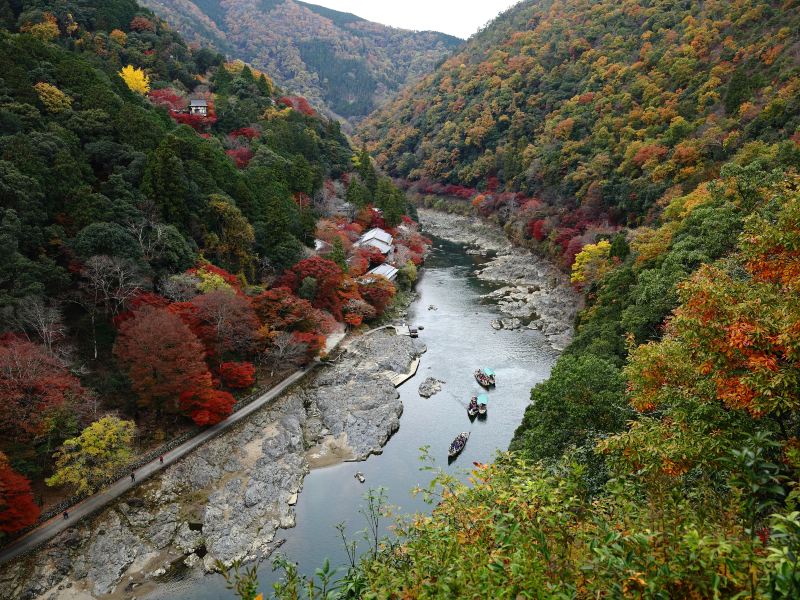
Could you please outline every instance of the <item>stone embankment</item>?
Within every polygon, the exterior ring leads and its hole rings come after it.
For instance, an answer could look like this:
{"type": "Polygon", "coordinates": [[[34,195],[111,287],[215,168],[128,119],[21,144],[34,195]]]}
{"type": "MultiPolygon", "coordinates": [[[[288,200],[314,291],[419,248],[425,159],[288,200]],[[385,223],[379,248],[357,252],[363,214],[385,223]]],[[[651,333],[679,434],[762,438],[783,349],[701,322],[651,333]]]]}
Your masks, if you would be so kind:
{"type": "Polygon", "coordinates": [[[276,530],[295,526],[293,502],[309,469],[343,460],[361,460],[379,451],[399,427],[402,405],[391,377],[408,371],[411,364],[426,348],[419,342],[386,330],[351,341],[338,359],[254,415],[243,424],[223,434],[95,516],[61,534],[31,556],[0,568],[0,597],[7,600],[43,598],[131,598],[149,587],[171,568],[185,567],[213,571],[217,560],[229,565],[236,559],[249,560],[267,556],[276,548],[276,530]]]}
{"type": "Polygon", "coordinates": [[[541,331],[556,350],[563,350],[572,339],[574,321],[582,299],[570,285],[567,277],[547,260],[515,246],[507,239],[500,227],[476,217],[467,217],[423,209],[419,209],[420,224],[426,233],[470,247],[474,253],[486,255],[490,260],[478,270],[477,275],[480,279],[501,285],[499,289],[484,296],[484,301],[496,303],[505,317],[486,324],[496,329],[518,329],[524,327],[541,331]]]}

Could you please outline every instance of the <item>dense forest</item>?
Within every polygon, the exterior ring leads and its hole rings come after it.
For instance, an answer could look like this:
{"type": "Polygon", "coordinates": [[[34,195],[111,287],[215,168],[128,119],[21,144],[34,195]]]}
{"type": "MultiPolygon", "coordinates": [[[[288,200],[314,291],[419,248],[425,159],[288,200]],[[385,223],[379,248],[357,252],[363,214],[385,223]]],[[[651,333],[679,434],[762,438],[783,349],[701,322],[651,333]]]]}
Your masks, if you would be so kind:
{"type": "Polygon", "coordinates": [[[41,507],[71,494],[88,494],[143,455],[182,432],[216,423],[231,413],[237,400],[318,355],[331,331],[378,318],[397,292],[396,285],[379,276],[361,277],[386,257],[353,244],[367,227],[383,226],[396,236],[399,285],[412,284],[426,244],[405,212],[405,195],[376,172],[366,152],[354,153],[337,123],[317,114],[303,97],[284,95],[265,73],[204,48],[191,48],[166,24],[131,0],[10,0],[0,3],[0,312],[0,539],[36,522],[41,507]],[[313,253],[315,241],[327,246],[327,252],[313,253]]]}
{"type": "Polygon", "coordinates": [[[272,74],[279,84],[305,96],[318,108],[327,110],[346,119],[358,120],[366,116],[398,91],[400,87],[428,73],[454,49],[461,44],[461,40],[438,32],[415,32],[380,25],[350,14],[295,0],[143,0],[143,4],[157,12],[190,40],[215,47],[250,62],[272,74]]]}

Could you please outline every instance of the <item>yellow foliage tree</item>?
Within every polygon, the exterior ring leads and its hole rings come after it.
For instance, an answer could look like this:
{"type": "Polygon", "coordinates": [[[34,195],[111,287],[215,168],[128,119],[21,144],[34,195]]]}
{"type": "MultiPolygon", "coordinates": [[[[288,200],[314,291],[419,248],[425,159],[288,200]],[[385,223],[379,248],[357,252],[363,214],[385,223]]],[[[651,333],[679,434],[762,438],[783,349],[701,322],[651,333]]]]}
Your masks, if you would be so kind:
{"type": "Polygon", "coordinates": [[[610,257],[611,251],[611,243],[607,240],[602,240],[596,244],[592,244],[586,245],[576,257],[572,267],[571,282],[584,285],[593,283],[597,281],[612,268],[613,264],[610,257]]]}
{"type": "Polygon", "coordinates": [[[34,85],[34,86],[41,102],[50,113],[58,113],[63,112],[71,108],[72,103],[72,99],[67,95],[56,87],[45,82],[40,82],[34,85]]]}
{"type": "Polygon", "coordinates": [[[110,32],[109,37],[121,46],[125,46],[127,41],[127,34],[119,29],[115,29],[110,32]]]}
{"type": "Polygon", "coordinates": [[[124,80],[127,86],[133,91],[143,95],[150,91],[150,80],[146,73],[141,69],[128,65],[119,72],[120,77],[124,80]]]}
{"type": "Polygon", "coordinates": [[[26,23],[19,29],[25,33],[29,33],[38,39],[45,41],[51,41],[59,36],[60,32],[57,21],[54,15],[50,13],[45,13],[44,17],[44,21],[37,23],[26,23]]]}
{"type": "Polygon", "coordinates": [[[228,291],[233,291],[233,288],[225,280],[221,275],[203,269],[199,269],[196,274],[200,281],[197,286],[197,289],[204,294],[219,290],[228,291]]]}
{"type": "Polygon", "coordinates": [[[108,416],[93,423],[81,432],[78,437],[66,440],[55,456],[56,466],[54,475],[45,481],[49,486],[70,485],[74,487],[77,493],[91,493],[118,469],[128,464],[132,455],[131,448],[136,425],[131,421],[122,420],[116,417],[108,416]]]}

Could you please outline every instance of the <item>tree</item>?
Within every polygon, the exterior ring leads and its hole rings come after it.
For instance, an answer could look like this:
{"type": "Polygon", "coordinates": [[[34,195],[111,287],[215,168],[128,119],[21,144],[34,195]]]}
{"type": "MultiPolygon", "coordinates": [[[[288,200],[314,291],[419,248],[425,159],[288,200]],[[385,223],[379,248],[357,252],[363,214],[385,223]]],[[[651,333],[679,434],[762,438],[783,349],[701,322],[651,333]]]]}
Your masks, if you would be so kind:
{"type": "Polygon", "coordinates": [[[199,294],[198,287],[200,283],[200,278],[193,275],[183,273],[174,275],[161,282],[159,289],[164,296],[175,302],[186,302],[191,300],[199,294]]]}
{"type": "Polygon", "coordinates": [[[236,401],[230,393],[209,388],[199,388],[184,391],[180,397],[180,409],[186,414],[199,426],[209,426],[217,424],[231,414],[236,401]]]}
{"type": "Polygon", "coordinates": [[[47,301],[38,297],[27,297],[21,301],[16,310],[15,320],[22,330],[33,332],[49,353],[53,353],[53,346],[65,336],[65,327],[62,322],[63,316],[60,306],[53,301],[47,301]]]}
{"type": "Polygon", "coordinates": [[[307,344],[298,341],[291,333],[286,332],[282,332],[273,338],[271,343],[261,356],[261,360],[266,366],[270,368],[270,376],[274,376],[277,369],[295,368],[303,364],[307,361],[308,348],[307,344]]]}
{"type": "Polygon", "coordinates": [[[591,355],[578,356],[564,355],[559,360],[553,370],[549,379],[537,385],[531,392],[531,404],[528,408],[514,438],[511,449],[521,451],[535,460],[560,457],[570,445],[582,446],[592,443],[596,436],[622,430],[633,413],[627,406],[625,395],[625,381],[619,369],[610,361],[591,355]]]}
{"type": "Polygon", "coordinates": [[[276,330],[303,331],[319,330],[322,325],[320,311],[315,310],[311,303],[294,295],[290,289],[285,287],[271,288],[253,299],[253,305],[257,315],[262,324],[276,330]]]}
{"type": "Polygon", "coordinates": [[[212,256],[216,256],[220,265],[233,272],[248,271],[254,262],[253,249],[255,238],[253,226],[249,223],[240,210],[225,196],[213,195],[209,198],[210,220],[210,230],[205,239],[206,251],[212,256]]]}
{"type": "Polygon", "coordinates": [[[122,311],[128,302],[139,294],[143,283],[138,271],[130,261],[124,259],[107,256],[92,256],[86,263],[81,272],[83,278],[79,286],[83,293],[77,297],[77,301],[87,310],[91,323],[94,359],[98,357],[97,335],[96,330],[98,311],[102,311],[107,316],[116,316],[122,311]]]}
{"type": "Polygon", "coordinates": [[[106,416],[86,427],[78,437],[66,440],[54,456],[56,461],[54,474],[46,480],[47,485],[52,486],[70,485],[78,494],[93,493],[105,480],[114,475],[116,471],[128,464],[132,456],[131,446],[135,431],[135,424],[131,421],[125,421],[113,416],[106,416]]]}
{"type": "Polygon", "coordinates": [[[596,244],[587,244],[576,256],[572,268],[571,282],[576,284],[589,285],[596,282],[612,268],[612,264],[610,259],[612,246],[610,242],[606,240],[602,240],[596,244]]]}
{"type": "Polygon", "coordinates": [[[204,361],[204,349],[197,337],[183,322],[180,317],[164,309],[147,307],[135,312],[133,318],[122,323],[114,348],[114,355],[126,371],[133,387],[138,395],[138,405],[143,408],[154,409],[157,415],[167,412],[176,412],[178,408],[177,402],[180,395],[184,390],[211,388],[211,376],[204,361]]]}
{"type": "Polygon", "coordinates": [[[132,65],[126,65],[119,73],[119,75],[131,90],[142,95],[147,94],[150,90],[150,80],[146,73],[142,69],[133,67],[132,65]]]}
{"type": "Polygon", "coordinates": [[[255,368],[253,364],[248,362],[228,362],[220,364],[219,372],[223,382],[227,387],[234,389],[245,389],[251,387],[255,382],[255,368]]]}
{"type": "Polygon", "coordinates": [[[348,273],[347,258],[345,252],[343,243],[340,237],[337,236],[333,242],[333,248],[329,256],[329,258],[339,266],[343,273],[348,273]]]}
{"type": "Polygon", "coordinates": [[[364,299],[375,308],[377,315],[381,315],[394,297],[396,293],[396,287],[386,278],[380,275],[367,275],[358,281],[358,288],[361,295],[364,299]]]}
{"type": "Polygon", "coordinates": [[[56,409],[69,403],[79,406],[89,400],[90,394],[69,371],[64,363],[42,346],[17,337],[8,337],[0,341],[0,432],[0,439],[4,442],[28,443],[44,431],[48,419],[56,409]]]}
{"type": "Polygon", "coordinates": [[[365,185],[362,184],[359,178],[352,177],[349,183],[346,194],[346,200],[356,210],[364,208],[369,202],[369,192],[365,185]]]}
{"type": "Polygon", "coordinates": [[[216,357],[222,357],[225,353],[247,354],[252,351],[256,333],[259,327],[259,323],[251,304],[247,298],[231,291],[219,290],[195,297],[191,302],[197,309],[196,317],[204,325],[205,335],[198,336],[207,343],[207,349],[216,357]]]}
{"type": "Polygon", "coordinates": [[[315,256],[301,261],[292,268],[292,272],[296,277],[298,282],[302,282],[305,278],[310,277],[315,279],[317,283],[317,290],[312,302],[313,306],[330,312],[338,319],[342,319],[340,303],[337,292],[342,281],[343,275],[342,270],[335,262],[318,256],[315,256]]]}
{"type": "Polygon", "coordinates": [[[41,102],[50,113],[60,113],[69,110],[72,105],[72,99],[56,87],[45,82],[40,82],[34,85],[34,86],[41,102]]]}
{"type": "Polygon", "coordinates": [[[34,524],[39,517],[40,509],[35,503],[29,480],[12,469],[5,454],[0,451],[0,533],[7,534],[14,533],[34,524]]]}

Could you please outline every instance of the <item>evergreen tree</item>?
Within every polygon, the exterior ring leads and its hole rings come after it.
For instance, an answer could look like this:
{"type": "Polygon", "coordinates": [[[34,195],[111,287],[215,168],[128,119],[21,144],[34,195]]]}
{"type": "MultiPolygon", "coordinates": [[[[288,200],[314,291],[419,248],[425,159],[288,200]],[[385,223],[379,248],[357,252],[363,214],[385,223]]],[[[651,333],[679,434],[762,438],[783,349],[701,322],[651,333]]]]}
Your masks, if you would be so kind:
{"type": "Polygon", "coordinates": [[[348,268],[345,251],[342,240],[338,237],[333,241],[333,249],[329,257],[334,262],[346,273],[348,272],[348,268]]]}

